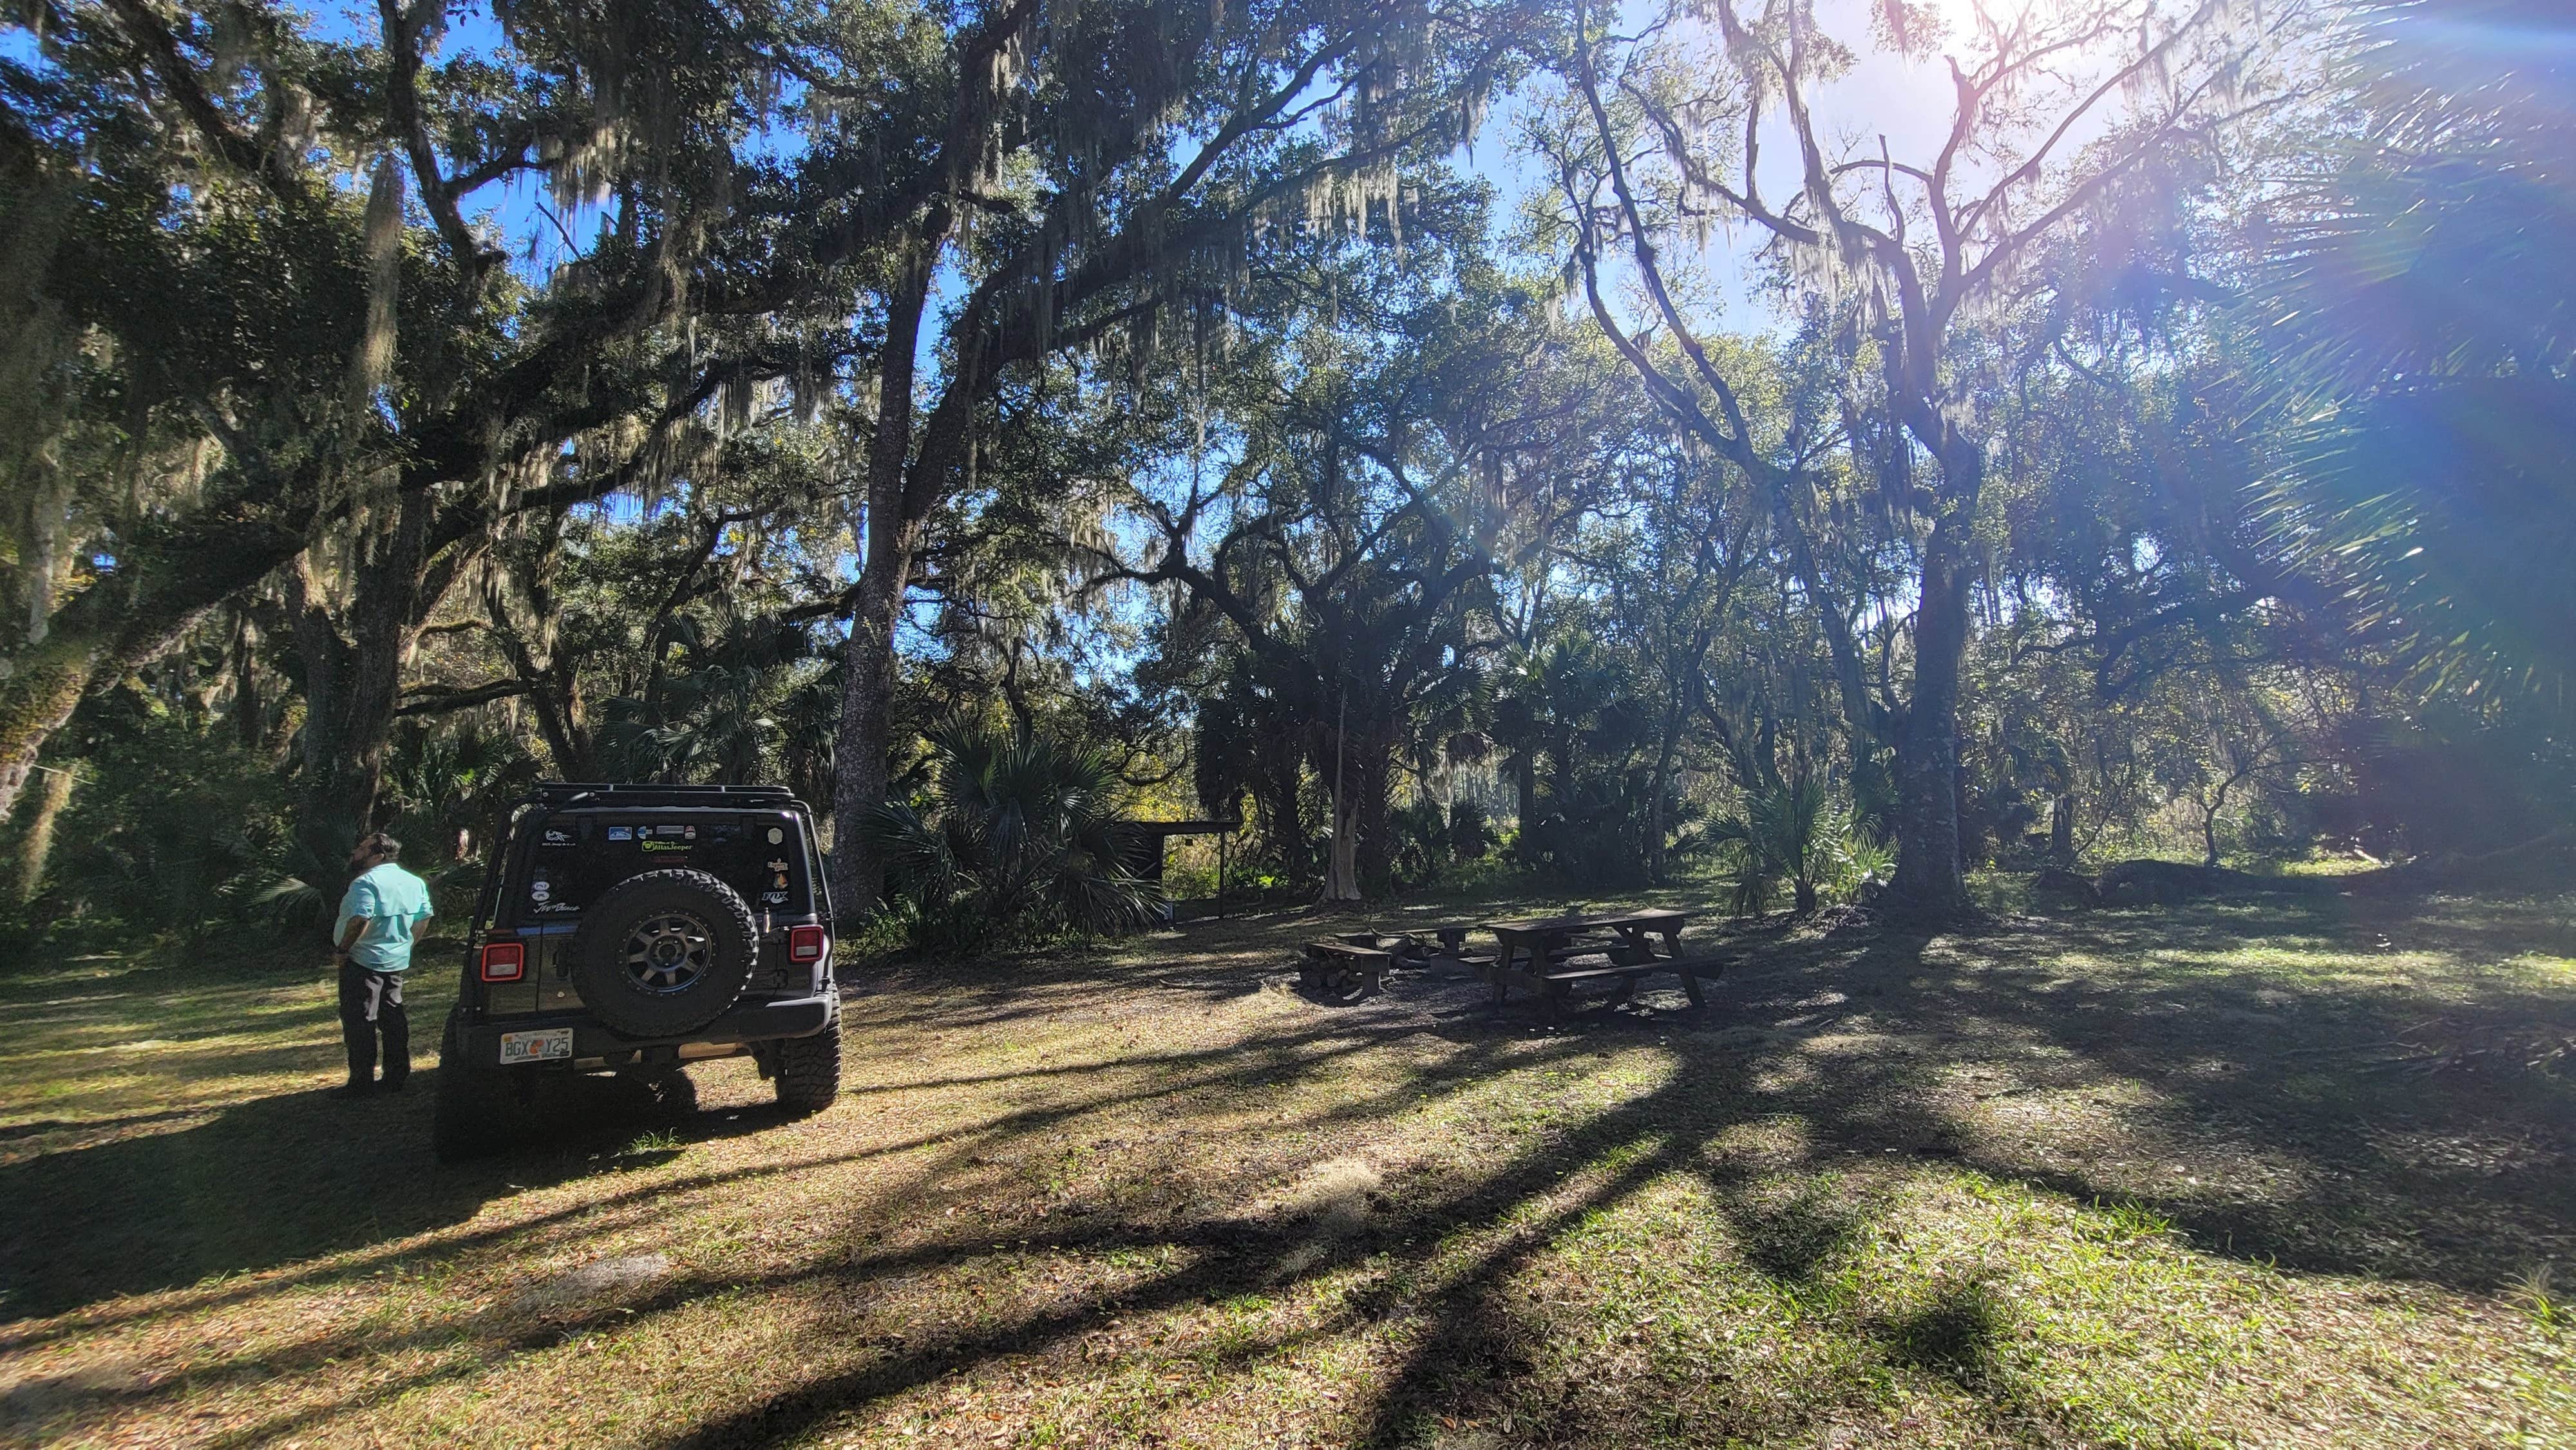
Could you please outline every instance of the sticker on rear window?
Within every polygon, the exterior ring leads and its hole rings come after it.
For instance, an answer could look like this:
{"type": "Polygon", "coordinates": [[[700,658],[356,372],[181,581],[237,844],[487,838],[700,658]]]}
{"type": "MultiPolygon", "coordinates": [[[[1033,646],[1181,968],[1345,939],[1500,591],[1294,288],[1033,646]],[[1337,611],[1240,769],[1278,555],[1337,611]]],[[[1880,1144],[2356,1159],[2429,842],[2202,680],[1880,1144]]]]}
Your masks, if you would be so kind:
{"type": "Polygon", "coordinates": [[[609,826],[607,830],[607,839],[611,841],[631,841],[633,837],[633,828],[626,826],[609,826]]]}

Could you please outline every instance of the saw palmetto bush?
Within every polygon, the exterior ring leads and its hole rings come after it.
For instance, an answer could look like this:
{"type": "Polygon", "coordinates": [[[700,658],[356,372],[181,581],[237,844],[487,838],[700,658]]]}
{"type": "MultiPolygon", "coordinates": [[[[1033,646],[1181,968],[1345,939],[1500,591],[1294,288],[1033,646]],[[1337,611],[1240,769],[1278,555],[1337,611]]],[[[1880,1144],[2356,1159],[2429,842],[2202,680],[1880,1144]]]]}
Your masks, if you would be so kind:
{"type": "Polygon", "coordinates": [[[228,925],[250,925],[263,939],[321,947],[336,885],[335,864],[314,861],[294,837],[284,788],[270,763],[132,691],[92,711],[82,781],[54,833],[44,885],[26,907],[36,920],[103,920],[200,944],[228,925]]]}
{"type": "Polygon", "coordinates": [[[966,955],[1013,936],[1040,936],[1068,930],[1111,933],[1139,929],[1158,917],[1164,900],[1160,885],[1134,869],[1140,851],[1154,846],[1119,815],[1124,783],[1104,754],[1038,734],[967,721],[929,732],[934,767],[925,800],[882,804],[867,815],[862,828],[888,864],[897,914],[913,947],[940,955],[966,955]]]}
{"type": "Polygon", "coordinates": [[[1885,847],[1858,828],[1850,802],[1831,790],[1823,777],[1775,780],[1747,793],[1740,812],[1718,820],[1707,831],[1707,842],[1717,850],[1733,886],[1732,910],[1741,916],[1765,911],[1783,884],[1792,889],[1794,908],[1801,915],[1814,911],[1826,898],[1846,896],[1891,875],[1892,857],[1885,847]]]}

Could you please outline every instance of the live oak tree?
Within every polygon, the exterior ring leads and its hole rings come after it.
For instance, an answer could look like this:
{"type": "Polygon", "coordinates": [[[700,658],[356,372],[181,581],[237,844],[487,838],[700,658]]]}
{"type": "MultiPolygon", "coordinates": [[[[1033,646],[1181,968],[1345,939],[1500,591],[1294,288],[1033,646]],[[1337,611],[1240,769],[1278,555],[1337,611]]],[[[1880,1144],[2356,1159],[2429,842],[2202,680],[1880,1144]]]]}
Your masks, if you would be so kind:
{"type": "Polygon", "coordinates": [[[1218,311],[1245,249],[1260,232],[1347,220],[1392,206],[1403,169],[1451,148],[1467,126],[1513,33],[1509,10],[1450,0],[1263,0],[1226,7],[1141,0],[1056,4],[1014,0],[926,12],[909,24],[852,16],[837,23],[866,32],[840,48],[853,62],[804,75],[821,120],[805,168],[817,188],[842,187],[846,209],[885,229],[881,269],[863,294],[878,354],[868,415],[860,566],[846,651],[835,801],[837,890],[855,902],[875,899],[883,870],[857,825],[886,795],[898,677],[897,634],[932,515],[972,474],[990,399],[1007,378],[1049,356],[1077,348],[1145,370],[1218,311]],[[879,57],[899,51],[906,84],[888,93],[879,57]]]}
{"type": "Polygon", "coordinates": [[[771,73],[760,17],[689,5],[622,8],[603,22],[576,8],[513,6],[504,50],[434,58],[447,14],[439,5],[380,5],[369,41],[321,42],[275,7],[174,7],[114,0],[40,8],[41,63],[10,67],[10,153],[28,313],[16,365],[45,384],[9,437],[29,620],[0,695],[0,808],[82,695],[164,651],[213,607],[284,570],[278,631],[294,636],[305,718],[304,826],[317,855],[368,823],[412,645],[429,616],[515,515],[655,485],[705,452],[702,412],[752,381],[814,367],[810,340],[700,351],[688,319],[711,310],[692,285],[735,171],[732,145],[771,73]],[[468,210],[522,177],[551,182],[557,200],[596,203],[596,236],[573,240],[550,273],[516,270],[468,210]],[[349,168],[369,177],[363,199],[331,182],[349,168]],[[46,562],[67,553],[89,565],[67,578],[46,562]]]}
{"type": "MultiPolygon", "coordinates": [[[[1201,715],[1200,750],[1242,762],[1223,789],[1252,788],[1272,818],[1295,812],[1289,790],[1271,790],[1260,739],[1288,744],[1323,790],[1331,813],[1324,899],[1355,900],[1385,891],[1394,857],[1388,810],[1408,744],[1502,641],[1491,626],[1493,576],[1528,561],[1602,487],[1611,451],[1596,440],[1593,380],[1539,294],[1466,256],[1450,276],[1396,258],[1391,227],[1380,226],[1374,247],[1297,245],[1254,259],[1252,338],[1231,361],[1229,382],[1211,392],[1217,458],[1149,480],[1133,502],[1152,532],[1142,559],[1123,561],[1099,577],[1183,590],[1187,609],[1211,616],[1235,651],[1221,699],[1201,715]]],[[[1478,222],[1454,194],[1426,186],[1409,212],[1418,233],[1450,228],[1470,239],[1478,222]]]]}
{"type": "MultiPolygon", "coordinates": [[[[2262,64],[2301,21],[2299,6],[2281,6],[2241,19],[2220,0],[2175,14],[2156,4],[1970,6],[1955,37],[1915,6],[1877,9],[1878,43],[1899,55],[1943,52],[1954,94],[1948,123],[1922,154],[1898,155],[1882,123],[1847,141],[1852,121],[1819,111],[1854,52],[1820,25],[1809,0],[1770,0],[1757,9],[1716,0],[1704,25],[1682,10],[1656,11],[1641,40],[1613,37],[1610,15],[1578,8],[1558,67],[1567,95],[1554,152],[1569,246],[1602,326],[1645,377],[1658,401],[1782,506],[1801,490],[1797,469],[1759,448],[1742,415],[1735,382],[1701,338],[1706,326],[1678,293],[1670,257],[1713,223],[1745,229],[1769,250],[1787,287],[1858,308],[1887,448],[1874,452],[1885,493],[1914,523],[1909,681],[1886,730],[1896,746],[1897,911],[1933,919],[1969,910],[1958,845],[1958,702],[1978,560],[1973,538],[1990,445],[1975,405],[1993,349],[1978,344],[2000,314],[2034,307],[2028,288],[2042,244],[2069,233],[2090,234],[2114,262],[2124,189],[2151,184],[2168,157],[2277,102],[2287,70],[2262,64]],[[1601,294],[1602,257],[1615,251],[1643,291],[1643,318],[1626,318],[1601,294]],[[1660,363],[1640,342],[1641,327],[1657,328],[1678,346],[1678,363],[1660,363]],[[1785,152],[1778,167],[1765,166],[1765,146],[1785,152]]],[[[1774,505],[1784,533],[1805,527],[1794,508],[1774,505]]]]}
{"type": "Polygon", "coordinates": [[[2563,695],[2567,293],[2547,242],[2564,232],[2563,45],[2480,53],[2462,37],[2564,33],[2558,8],[2525,0],[1808,6],[1794,0],[1549,11],[1495,0],[1268,0],[1248,8],[1117,0],[379,4],[320,21],[256,0],[29,0],[0,14],[0,793],[33,913],[90,905],[181,928],[327,873],[360,827],[387,823],[462,856],[537,775],[787,782],[840,813],[839,885],[862,908],[877,868],[850,816],[922,791],[932,728],[966,719],[1106,763],[1159,813],[1252,798],[1256,852],[1298,888],[1364,896],[1442,869],[1449,803],[1512,810],[1532,869],[1625,885],[1725,852],[1747,909],[1831,900],[1894,833],[1905,912],[1958,911],[1963,865],[2079,861],[2144,836],[2203,855],[2338,840],[2433,851],[2571,818],[2563,695]],[[1491,235],[1456,142],[1528,65],[1513,111],[1540,186],[1491,235]],[[195,847],[145,830],[195,778],[229,838],[191,891],[154,897],[153,876],[195,847]]]}

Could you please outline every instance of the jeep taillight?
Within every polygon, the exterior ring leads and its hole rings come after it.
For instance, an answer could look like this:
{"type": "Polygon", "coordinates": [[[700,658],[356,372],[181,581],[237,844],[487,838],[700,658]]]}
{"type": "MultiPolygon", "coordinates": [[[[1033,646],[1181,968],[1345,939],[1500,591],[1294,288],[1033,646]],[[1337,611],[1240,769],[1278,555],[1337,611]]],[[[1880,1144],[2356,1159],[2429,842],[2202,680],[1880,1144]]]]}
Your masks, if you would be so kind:
{"type": "Polygon", "coordinates": [[[480,950],[478,972],[480,979],[487,983],[517,982],[525,976],[526,948],[524,943],[516,941],[486,943],[480,950]]]}
{"type": "Polygon", "coordinates": [[[821,961],[827,950],[828,936],[824,928],[816,924],[790,927],[787,936],[788,956],[791,963],[808,964],[821,961]]]}

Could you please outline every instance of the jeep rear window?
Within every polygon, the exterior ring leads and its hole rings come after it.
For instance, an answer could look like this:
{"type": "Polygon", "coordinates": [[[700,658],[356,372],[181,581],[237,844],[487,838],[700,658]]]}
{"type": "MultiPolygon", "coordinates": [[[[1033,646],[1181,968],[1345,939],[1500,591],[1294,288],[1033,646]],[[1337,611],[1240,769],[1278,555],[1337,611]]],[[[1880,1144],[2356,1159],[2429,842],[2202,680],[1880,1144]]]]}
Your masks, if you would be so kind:
{"type": "Polygon", "coordinates": [[[714,816],[692,811],[685,819],[642,812],[558,813],[544,822],[528,845],[526,870],[508,910],[521,924],[573,919],[614,885],[643,871],[686,867],[711,873],[737,891],[755,914],[802,916],[812,912],[804,848],[796,821],[785,815],[714,816]]]}

